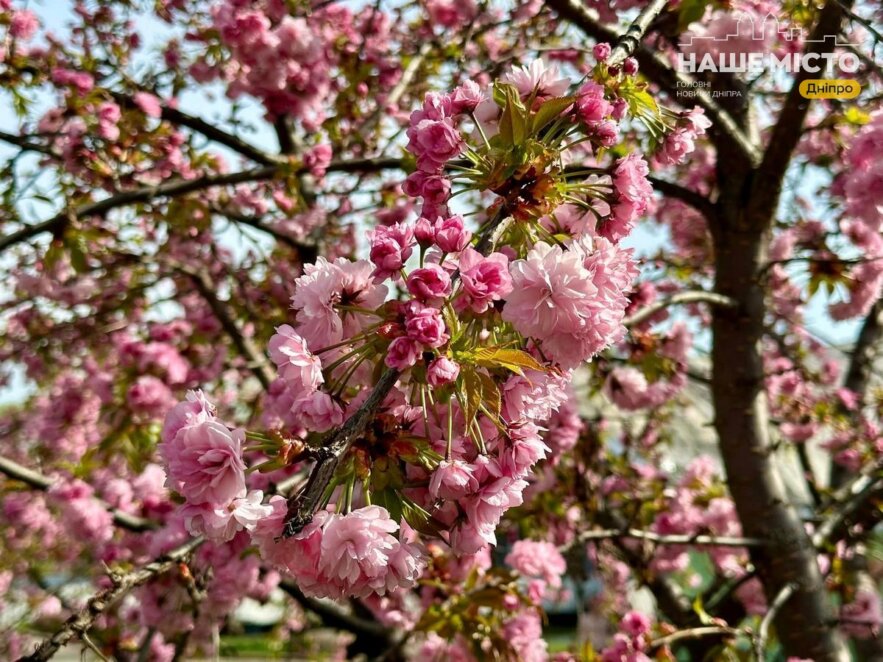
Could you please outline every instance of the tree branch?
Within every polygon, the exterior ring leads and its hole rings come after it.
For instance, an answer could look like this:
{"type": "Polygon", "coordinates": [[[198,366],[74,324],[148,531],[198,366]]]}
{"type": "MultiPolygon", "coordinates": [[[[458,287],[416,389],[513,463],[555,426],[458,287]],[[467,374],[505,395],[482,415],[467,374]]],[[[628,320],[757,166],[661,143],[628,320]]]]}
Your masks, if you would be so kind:
{"type": "Polygon", "coordinates": [[[286,579],[280,582],[279,587],[307,609],[322,617],[323,623],[331,627],[337,627],[357,633],[364,633],[376,636],[389,634],[389,630],[379,623],[362,619],[355,615],[346,612],[335,604],[306,596],[294,582],[286,579]]]}
{"type": "MultiPolygon", "coordinates": [[[[262,165],[271,165],[284,162],[284,158],[263,151],[238,137],[223,130],[216,125],[164,104],[161,108],[161,119],[176,125],[184,126],[195,131],[213,141],[229,148],[235,152],[262,165]]],[[[116,92],[111,92],[113,99],[121,106],[125,108],[138,108],[133,96],[116,92]]]]}
{"type": "Polygon", "coordinates": [[[713,220],[715,215],[715,210],[714,205],[710,199],[699,193],[683,186],[654,176],[649,176],[648,179],[654,188],[665,196],[679,200],[691,206],[702,214],[709,221],[713,220]]]}
{"type": "MultiPolygon", "coordinates": [[[[883,494],[883,459],[876,462],[864,472],[855,477],[852,481],[838,490],[832,499],[833,506],[831,515],[820,524],[812,538],[814,546],[819,547],[836,538],[838,532],[863,505],[876,496],[883,494]]],[[[871,516],[871,521],[862,523],[866,529],[873,527],[883,514],[878,510],[871,516]]]]}
{"type": "Polygon", "coordinates": [[[682,641],[709,638],[731,638],[741,636],[745,636],[745,632],[736,628],[716,626],[705,626],[680,630],[668,635],[653,640],[649,642],[647,652],[651,654],[657,650],[682,641]]]}
{"type": "MultiPolygon", "coordinates": [[[[55,216],[39,223],[27,226],[0,238],[0,251],[48,232],[58,233],[70,220],[92,216],[103,216],[111,210],[139,203],[150,202],[158,198],[174,198],[209,188],[269,180],[290,169],[293,175],[307,171],[303,166],[294,168],[288,164],[261,166],[261,167],[232,173],[204,176],[190,180],[180,180],[116,193],[102,200],[82,205],[74,209],[62,211],[55,216]]],[[[332,161],[326,171],[342,173],[363,172],[376,172],[387,169],[398,169],[403,165],[400,158],[379,157],[332,161]]]]}
{"type": "Polygon", "coordinates": [[[755,652],[758,660],[764,660],[765,656],[766,640],[767,642],[770,627],[777,614],[784,606],[796,591],[797,587],[794,583],[788,583],[783,586],[770,606],[767,612],[763,617],[760,625],[755,643],[755,652]]]}
{"type": "Polygon", "coordinates": [[[623,322],[626,327],[632,327],[642,323],[657,313],[673,305],[699,303],[707,303],[713,306],[728,308],[733,308],[736,304],[732,298],[718,293],[698,290],[700,291],[687,291],[674,294],[649,305],[627,318],[623,322]]]}
{"type": "Polygon", "coordinates": [[[251,339],[245,335],[239,327],[236,320],[225,303],[220,300],[215,293],[215,285],[212,281],[210,276],[205,270],[195,271],[183,265],[177,264],[175,269],[190,278],[199,293],[206,302],[241,355],[248,360],[248,367],[260,382],[264,390],[269,390],[270,384],[274,381],[276,376],[264,354],[259,351],[251,339]]]}
{"type": "MultiPolygon", "coordinates": [[[[769,139],[767,148],[753,180],[752,194],[750,200],[755,211],[752,215],[767,216],[777,205],[783,181],[794,150],[803,134],[803,126],[811,101],[802,96],[799,89],[802,82],[821,75],[802,68],[794,75],[790,90],[769,139]]],[[[825,36],[840,34],[844,9],[848,9],[853,1],[828,0],[822,9],[810,36],[807,40],[804,55],[830,53],[834,48],[834,43],[825,36]]]]}
{"type": "Polygon", "coordinates": [[[653,0],[646,5],[625,32],[620,35],[615,46],[608,57],[607,64],[613,67],[618,66],[637,49],[654,19],[664,10],[668,0],[653,0]]]}
{"type": "MultiPolygon", "coordinates": [[[[640,44],[635,50],[634,54],[644,74],[662,88],[667,90],[674,97],[679,85],[691,91],[691,99],[704,109],[715,124],[714,132],[717,139],[726,141],[752,165],[759,164],[761,157],[760,152],[741,129],[733,118],[727,111],[716,104],[706,89],[695,86],[696,81],[691,77],[673,69],[662,54],[640,44]]],[[[547,0],[546,4],[552,8],[563,18],[571,22],[578,27],[587,35],[599,41],[614,43],[618,42],[622,36],[615,28],[604,25],[597,21],[590,10],[578,0],[547,0]]]]}
{"type": "Polygon", "coordinates": [[[655,532],[636,529],[602,529],[587,531],[580,533],[577,539],[582,542],[610,539],[637,539],[664,545],[685,545],[731,547],[763,547],[769,545],[769,541],[757,538],[746,537],[678,534],[659,534],[655,532]]]}
{"type": "Polygon", "coordinates": [[[259,216],[254,216],[238,213],[235,210],[212,206],[213,213],[220,215],[235,223],[251,227],[269,235],[278,241],[285,244],[296,251],[300,260],[304,264],[314,262],[318,256],[318,246],[300,242],[289,235],[264,222],[263,218],[259,216]]]}
{"type": "Polygon", "coordinates": [[[35,136],[22,135],[18,135],[0,131],[0,140],[16,146],[20,148],[24,151],[29,151],[41,153],[50,156],[58,156],[48,147],[32,141],[35,136]]]}
{"type": "Polygon", "coordinates": [[[190,556],[205,540],[201,537],[192,539],[132,572],[120,575],[111,575],[111,586],[97,593],[89,599],[84,608],[67,619],[60,629],[42,642],[32,654],[19,658],[19,662],[43,662],[53,657],[57,651],[76,637],[82,637],[93,625],[96,620],[120,599],[132,590],[175,567],[190,556]]]}
{"type": "MultiPolygon", "coordinates": [[[[40,473],[26,467],[4,456],[0,456],[0,472],[13,479],[20,481],[37,490],[46,491],[54,484],[54,480],[40,473]]],[[[158,524],[150,520],[134,515],[113,507],[105,502],[99,502],[111,513],[115,524],[120,527],[133,532],[141,532],[158,529],[158,524]]]]}

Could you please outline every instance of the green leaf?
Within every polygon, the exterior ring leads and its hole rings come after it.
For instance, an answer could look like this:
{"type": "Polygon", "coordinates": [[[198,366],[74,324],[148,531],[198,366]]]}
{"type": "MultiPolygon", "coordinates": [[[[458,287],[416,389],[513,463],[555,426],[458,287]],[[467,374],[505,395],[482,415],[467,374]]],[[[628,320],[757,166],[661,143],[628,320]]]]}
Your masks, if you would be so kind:
{"type": "Polygon", "coordinates": [[[43,263],[46,269],[52,269],[58,262],[64,254],[64,245],[62,241],[58,240],[52,241],[45,254],[44,253],[43,263]]]}
{"type": "Polygon", "coordinates": [[[395,521],[400,521],[403,515],[404,507],[401,496],[395,489],[389,488],[372,492],[371,495],[372,504],[383,507],[390,513],[390,517],[395,521]]]}
{"type": "Polygon", "coordinates": [[[560,114],[574,103],[577,97],[573,96],[568,96],[549,99],[542,104],[533,116],[531,130],[532,135],[536,135],[544,128],[553,121],[560,116],[560,114]]]}
{"type": "Polygon", "coordinates": [[[491,368],[506,368],[519,375],[523,374],[523,369],[529,369],[539,371],[546,371],[545,367],[525,351],[516,349],[492,348],[478,348],[472,357],[472,361],[478,365],[491,368]]]}
{"type": "Polygon", "coordinates": [[[494,98],[498,104],[503,100],[501,105],[503,109],[499,124],[498,135],[504,146],[517,146],[523,144],[528,134],[529,113],[521,101],[517,90],[513,85],[497,83],[494,89],[494,98]]]}
{"type": "Polygon", "coordinates": [[[481,383],[482,397],[481,396],[482,408],[495,419],[499,419],[502,405],[501,395],[498,386],[491,376],[481,371],[478,376],[481,383]]]}
{"type": "Polygon", "coordinates": [[[472,368],[467,366],[463,366],[458,379],[461,395],[460,400],[460,404],[464,414],[466,428],[468,428],[478,413],[482,400],[483,388],[481,379],[477,371],[472,368]]]}
{"type": "Polygon", "coordinates": [[[441,528],[438,523],[428,512],[406,497],[400,499],[402,515],[411,527],[419,532],[432,537],[437,537],[441,532],[441,528]]]}

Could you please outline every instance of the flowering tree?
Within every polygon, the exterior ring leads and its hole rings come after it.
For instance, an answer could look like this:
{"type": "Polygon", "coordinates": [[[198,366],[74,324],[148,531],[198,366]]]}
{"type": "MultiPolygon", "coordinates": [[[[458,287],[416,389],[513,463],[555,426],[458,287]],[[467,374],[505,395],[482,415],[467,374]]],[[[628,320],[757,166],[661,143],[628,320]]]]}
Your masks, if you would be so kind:
{"type": "Polygon", "coordinates": [[[4,659],[48,660],[65,645],[83,646],[102,659],[169,660],[215,651],[244,600],[280,605],[269,639],[291,656],[426,660],[881,659],[878,524],[883,500],[883,438],[873,360],[883,335],[883,133],[876,5],[827,2],[571,0],[507,3],[442,0],[364,3],[252,0],[72,2],[63,16],[0,0],[5,157],[2,184],[3,374],[11,400],[2,411],[2,648],[4,659]],[[712,424],[718,454],[673,461],[696,432],[682,423],[699,415],[712,424]],[[551,651],[543,611],[564,604],[580,613],[578,630],[551,651]],[[811,329],[819,316],[854,340],[849,352],[832,346],[811,329]],[[849,97],[812,101],[828,78],[849,97]]]}

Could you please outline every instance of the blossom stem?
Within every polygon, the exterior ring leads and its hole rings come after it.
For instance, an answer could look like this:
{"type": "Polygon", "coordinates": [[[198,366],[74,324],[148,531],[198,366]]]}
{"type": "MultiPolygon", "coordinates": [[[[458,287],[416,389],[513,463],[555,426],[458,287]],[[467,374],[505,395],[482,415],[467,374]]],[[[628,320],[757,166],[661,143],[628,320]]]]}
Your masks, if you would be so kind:
{"type": "Polygon", "coordinates": [[[491,149],[491,146],[482,126],[475,116],[474,111],[470,112],[470,116],[475,124],[478,131],[485,144],[486,148],[491,149]]]}
{"type": "Polygon", "coordinates": [[[449,398],[448,405],[448,425],[447,434],[446,453],[445,457],[446,461],[450,462],[452,453],[453,431],[453,395],[449,398]]]}
{"type": "Polygon", "coordinates": [[[346,499],[345,514],[349,514],[351,512],[352,508],[353,495],[355,478],[353,477],[347,482],[346,487],[346,499]]]}

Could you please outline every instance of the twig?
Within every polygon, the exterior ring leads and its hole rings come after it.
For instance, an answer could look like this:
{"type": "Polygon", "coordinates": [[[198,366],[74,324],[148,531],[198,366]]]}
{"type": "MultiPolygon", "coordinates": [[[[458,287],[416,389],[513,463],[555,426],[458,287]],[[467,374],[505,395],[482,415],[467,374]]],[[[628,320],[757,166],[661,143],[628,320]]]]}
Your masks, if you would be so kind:
{"type": "Polygon", "coordinates": [[[104,655],[100,649],[91,639],[85,632],[80,635],[81,641],[103,662],[109,662],[108,658],[104,655]]]}
{"type": "Polygon", "coordinates": [[[315,512],[319,507],[322,498],[335,473],[340,462],[352,443],[360,436],[398,379],[400,373],[396,369],[388,368],[373,388],[367,399],[351,417],[324,440],[319,450],[319,455],[304,488],[295,495],[289,498],[283,536],[290,537],[302,530],[312,519],[315,512]]]}
{"type": "Polygon", "coordinates": [[[787,583],[782,588],[773,601],[761,622],[755,642],[755,652],[758,662],[762,662],[765,658],[764,652],[769,633],[769,629],[776,616],[797,589],[797,585],[793,583],[787,583]]]}
{"type": "Polygon", "coordinates": [[[821,547],[831,540],[852,514],[859,510],[865,503],[875,496],[883,494],[883,477],[880,466],[883,460],[879,460],[869,473],[861,474],[837,493],[838,497],[836,506],[833,513],[820,524],[812,537],[813,546],[821,547]]]}
{"type": "Polygon", "coordinates": [[[638,539],[664,545],[686,545],[757,548],[768,546],[769,542],[762,539],[746,537],[680,534],[659,534],[655,532],[636,529],[602,529],[586,531],[580,534],[577,539],[581,542],[609,539],[638,539]]]}
{"type": "Polygon", "coordinates": [[[50,156],[55,157],[59,156],[48,147],[32,140],[38,136],[22,135],[18,135],[0,131],[0,140],[16,146],[25,151],[29,151],[41,153],[50,156]]]}
{"type": "Polygon", "coordinates": [[[728,296],[713,292],[699,291],[688,291],[677,293],[651,304],[624,320],[624,326],[633,327],[647,320],[660,311],[673,305],[697,303],[706,303],[716,306],[728,308],[734,307],[735,302],[728,296]]]}
{"type": "Polygon", "coordinates": [[[639,14],[624,33],[620,36],[616,45],[605,62],[610,66],[618,66],[636,50],[652,22],[664,9],[669,0],[652,0],[639,14]]]}
{"type": "Polygon", "coordinates": [[[677,199],[689,205],[698,211],[709,221],[713,220],[715,213],[714,205],[710,199],[699,193],[676,183],[653,176],[649,176],[648,179],[654,188],[667,197],[677,199]]]}
{"type": "MultiPolygon", "coordinates": [[[[812,73],[803,68],[794,75],[788,95],[770,134],[766,151],[753,179],[754,185],[750,196],[749,215],[769,216],[769,212],[774,210],[778,202],[782,183],[793,153],[802,135],[803,124],[811,104],[800,92],[800,84],[806,80],[819,77],[824,74],[812,73]]],[[[844,11],[853,3],[828,0],[822,8],[817,21],[806,44],[803,54],[825,54],[834,51],[834,42],[826,36],[840,34],[844,11]]]]}
{"type": "Polygon", "coordinates": [[[683,640],[693,640],[714,637],[725,638],[742,636],[746,636],[745,632],[736,628],[717,626],[706,626],[680,630],[673,633],[653,640],[649,642],[647,652],[651,654],[657,650],[683,640]]]}
{"type": "MultiPolygon", "coordinates": [[[[73,219],[94,216],[103,216],[111,210],[139,203],[150,202],[159,198],[174,198],[209,188],[269,180],[286,171],[297,174],[307,171],[303,166],[294,167],[287,163],[260,167],[237,172],[218,175],[209,175],[189,180],[181,180],[119,192],[99,201],[85,204],[73,209],[67,209],[48,219],[25,227],[0,238],[0,251],[48,232],[58,233],[73,219]]],[[[343,173],[360,172],[375,172],[387,169],[396,169],[402,166],[402,159],[379,157],[334,161],[328,166],[327,171],[343,173]]]]}
{"type": "Polygon", "coordinates": [[[215,287],[208,273],[203,270],[195,271],[181,264],[175,266],[176,270],[189,277],[199,293],[210,307],[213,313],[242,356],[247,359],[248,367],[259,381],[265,390],[269,390],[270,384],[275,380],[275,375],[266,358],[257,348],[251,339],[242,332],[226,303],[220,300],[215,293],[215,287]]]}
{"type": "Polygon", "coordinates": [[[285,244],[296,251],[301,262],[305,264],[315,261],[318,255],[318,246],[299,242],[291,236],[266,223],[263,217],[243,214],[231,209],[227,209],[213,205],[211,209],[213,213],[220,215],[235,223],[251,227],[269,235],[275,239],[285,244]]]}
{"type": "MultiPolygon", "coordinates": [[[[236,136],[221,129],[215,124],[191,115],[166,105],[161,105],[161,119],[173,124],[184,126],[197,132],[217,143],[225,146],[237,153],[262,165],[272,165],[285,161],[281,157],[267,153],[236,136]]],[[[111,92],[112,97],[119,105],[129,109],[138,107],[132,95],[115,92],[111,92]]]]}
{"type": "Polygon", "coordinates": [[[32,654],[19,658],[19,662],[43,662],[50,659],[61,648],[76,637],[82,637],[93,625],[95,621],[115,603],[130,591],[146,583],[156,576],[160,575],[177,566],[178,563],[185,559],[205,541],[202,537],[194,538],[136,570],[128,573],[114,576],[112,586],[100,591],[88,600],[84,608],[66,620],[59,630],[43,641],[32,654]]]}
{"type": "MultiPolygon", "coordinates": [[[[6,457],[0,455],[0,472],[13,479],[18,480],[38,490],[46,491],[54,484],[54,480],[29,468],[25,467],[6,457]]],[[[142,532],[158,528],[158,524],[152,521],[120,510],[102,501],[103,506],[112,514],[114,523],[122,528],[136,532],[142,532]]]]}
{"type": "MultiPolygon", "coordinates": [[[[670,64],[662,54],[654,50],[639,45],[633,50],[643,72],[651,79],[674,95],[679,87],[690,90],[692,100],[704,109],[715,124],[716,134],[719,139],[725,140],[737,150],[752,165],[760,164],[761,153],[726,110],[717,104],[705,88],[697,87],[693,78],[672,68],[670,64]]],[[[621,37],[621,33],[614,28],[600,23],[580,0],[547,0],[546,4],[556,10],[561,17],[570,21],[587,35],[600,41],[617,42],[621,37]]]]}

